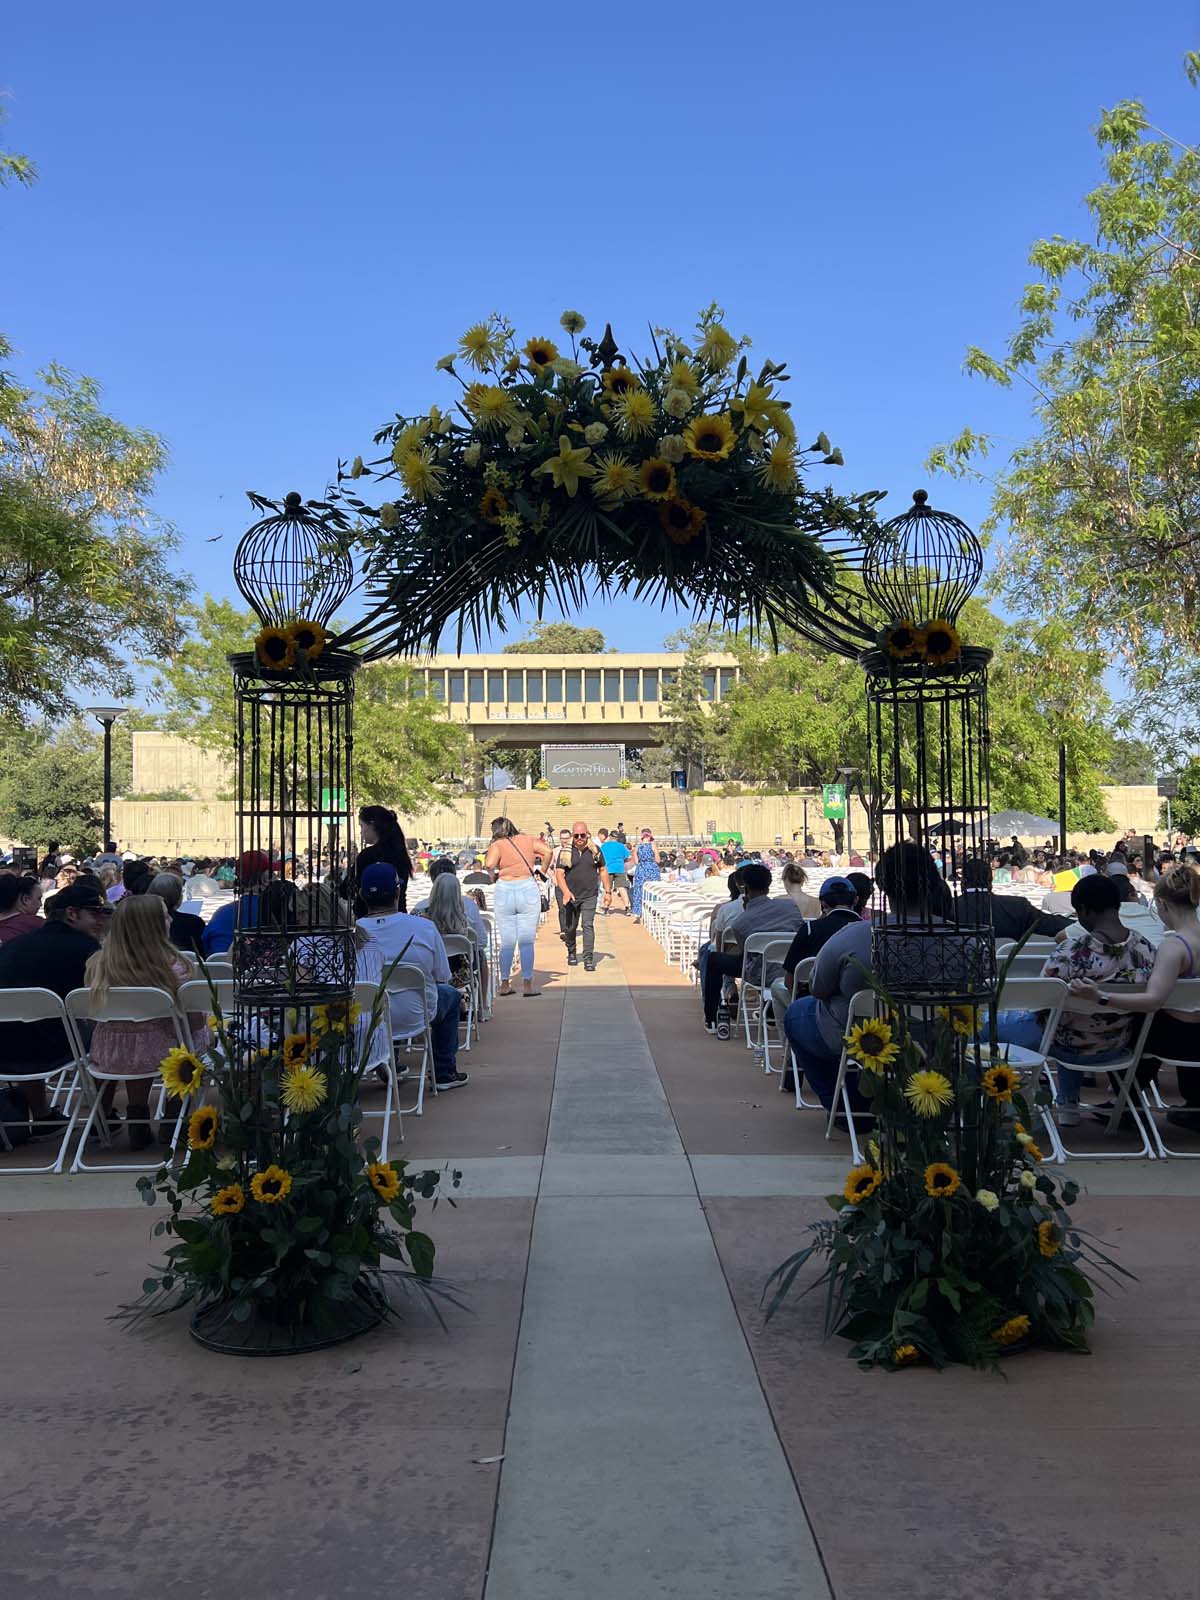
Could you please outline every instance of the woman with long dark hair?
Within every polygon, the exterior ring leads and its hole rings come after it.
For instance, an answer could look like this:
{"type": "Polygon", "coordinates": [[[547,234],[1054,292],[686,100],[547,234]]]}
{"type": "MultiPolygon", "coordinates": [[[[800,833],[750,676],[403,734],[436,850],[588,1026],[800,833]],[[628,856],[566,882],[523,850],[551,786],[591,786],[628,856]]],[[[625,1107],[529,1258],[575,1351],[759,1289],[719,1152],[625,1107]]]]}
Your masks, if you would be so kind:
{"type": "Polygon", "coordinates": [[[406,911],[406,900],[409,881],[413,874],[413,866],[407,848],[406,841],[395,812],[381,806],[369,805],[360,808],[359,817],[364,846],[358,853],[355,864],[355,871],[358,879],[369,865],[382,862],[394,866],[399,880],[399,911],[406,911]]]}

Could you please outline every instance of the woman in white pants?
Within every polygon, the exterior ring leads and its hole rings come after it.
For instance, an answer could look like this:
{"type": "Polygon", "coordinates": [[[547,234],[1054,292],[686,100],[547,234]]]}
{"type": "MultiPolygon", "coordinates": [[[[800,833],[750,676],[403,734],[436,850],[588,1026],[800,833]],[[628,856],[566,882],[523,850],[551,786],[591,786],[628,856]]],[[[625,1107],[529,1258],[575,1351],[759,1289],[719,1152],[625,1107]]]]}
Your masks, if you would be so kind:
{"type": "Polygon", "coordinates": [[[534,874],[536,865],[549,862],[553,851],[546,843],[518,830],[508,818],[498,818],[492,821],[492,841],[485,858],[485,866],[495,874],[493,906],[500,943],[499,966],[500,987],[497,992],[502,997],[513,994],[510,977],[514,948],[520,951],[522,990],[525,997],[533,997],[539,992],[533,989],[534,959],[534,941],[541,910],[541,888],[534,874]]]}

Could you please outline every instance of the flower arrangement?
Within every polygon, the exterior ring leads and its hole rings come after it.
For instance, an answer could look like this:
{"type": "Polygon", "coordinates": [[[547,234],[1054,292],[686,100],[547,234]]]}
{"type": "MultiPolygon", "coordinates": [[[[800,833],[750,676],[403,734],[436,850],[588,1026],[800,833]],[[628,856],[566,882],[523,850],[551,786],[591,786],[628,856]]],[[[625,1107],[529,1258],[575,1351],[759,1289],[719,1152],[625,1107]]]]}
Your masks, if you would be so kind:
{"type": "Polygon", "coordinates": [[[852,627],[861,649],[874,635],[834,599],[841,558],[820,542],[825,533],[845,535],[848,548],[874,523],[875,492],[850,500],[805,484],[812,465],[841,466],[844,458],[823,432],[802,448],[786,393],[787,367],[770,359],[750,368],[747,340],[728,331],[720,307],[710,305],[687,340],[667,329],[654,329],[652,355],[626,361],[608,329],[600,342],[587,337],[581,313],[564,311],[556,334],[522,339],[508,320],[496,314],[470,327],[438,366],[459,389],[450,402],[416,416],[398,415],[374,436],[382,454],[340,463],[332,499],[355,524],[381,611],[343,636],[378,651],[420,644],[412,630],[456,618],[476,631],[499,621],[522,599],[586,602],[596,587],[583,576],[589,567],[600,584],[712,607],[715,589],[723,621],[820,623],[822,618],[852,627]],[[380,504],[361,498],[367,479],[385,496],[380,504]]]}
{"type": "Polygon", "coordinates": [[[628,776],[624,776],[617,782],[617,789],[626,790],[632,788],[632,781],[628,776]]]}
{"type": "Polygon", "coordinates": [[[601,807],[610,807],[613,803],[612,797],[606,793],[600,796],[598,803],[601,807]]]}
{"type": "Polygon", "coordinates": [[[201,1057],[179,1048],[165,1056],[160,1072],[169,1094],[197,1106],[187,1118],[187,1156],[181,1168],[166,1165],[137,1182],[143,1200],[151,1206],[161,1194],[171,1211],[152,1231],[170,1240],[160,1272],[144,1280],[141,1299],[122,1313],[133,1321],[193,1304],[210,1340],[228,1347],[239,1342],[298,1347],[396,1313],[389,1289],[398,1284],[432,1298],[448,1292],[433,1279],[435,1248],[432,1238],[415,1227],[417,1201],[436,1198],[441,1176],[436,1170],[412,1172],[405,1161],[385,1161],[375,1138],[360,1142],[359,1086],[366,1068],[371,1035],[388,1000],[382,985],[371,1014],[360,1020],[359,1008],[344,999],[292,1014],[296,1029],[265,1040],[246,1038],[213,1001],[213,1045],[201,1057]],[[196,1103],[207,1089],[216,1097],[211,1103],[196,1103]]]}
{"type": "Polygon", "coordinates": [[[558,807],[569,807],[573,804],[571,797],[566,795],[561,795],[557,801],[558,807]]]}
{"type": "Polygon", "coordinates": [[[321,624],[310,619],[299,619],[284,627],[264,626],[254,638],[254,651],[257,663],[262,670],[275,673],[284,673],[309,666],[318,659],[332,637],[321,624]]]}
{"type": "MultiPolygon", "coordinates": [[[[1043,1154],[1027,1130],[1032,1118],[1017,1069],[976,1040],[980,1017],[974,1007],[940,1007],[912,1018],[878,989],[883,1015],[856,1025],[846,1037],[847,1054],[859,1067],[859,1083],[877,1123],[866,1161],[850,1170],[841,1191],[827,1198],[837,1217],[811,1224],[812,1242],[780,1264],[767,1282],[768,1318],[776,1312],[804,1266],[816,1255],[827,1262],[812,1288],[826,1288],[826,1332],[852,1340],[851,1355],[864,1367],[956,1362],[985,1365],[1021,1341],[1085,1351],[1093,1314],[1093,1289],[1084,1267],[1130,1277],[1073,1223],[1068,1212],[1079,1191],[1072,1181],[1057,1184],[1042,1169],[1043,1154]]],[[[1049,1098],[1040,1090],[1035,1105],[1049,1098]]]]}
{"type": "Polygon", "coordinates": [[[893,664],[899,663],[935,669],[960,661],[963,647],[962,640],[956,628],[943,617],[918,624],[909,619],[892,622],[878,632],[877,643],[893,664]]]}
{"type": "Polygon", "coordinates": [[[542,791],[549,790],[551,786],[548,779],[543,777],[538,779],[534,785],[534,788],[542,791]]]}

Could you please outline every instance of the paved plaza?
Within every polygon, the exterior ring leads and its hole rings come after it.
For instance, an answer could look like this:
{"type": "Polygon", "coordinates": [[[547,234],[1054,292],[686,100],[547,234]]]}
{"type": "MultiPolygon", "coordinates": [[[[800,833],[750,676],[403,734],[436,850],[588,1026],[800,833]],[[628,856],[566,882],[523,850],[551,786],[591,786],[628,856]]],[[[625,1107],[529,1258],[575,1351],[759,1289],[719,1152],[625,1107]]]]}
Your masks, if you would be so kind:
{"type": "Polygon", "coordinates": [[[924,1597],[1198,1600],[1200,1565],[1193,1523],[1200,1496],[1200,1300],[1194,1267],[1200,1212],[1200,1163],[1080,1162],[1080,1222],[1108,1241],[1139,1281],[1102,1299],[1091,1358],[1035,1352],[1006,1361],[1002,1377],[959,1369],[859,1373],[842,1342],[821,1343],[818,1298],[796,1299],[767,1327],[758,1304],[763,1281],[845,1175],[846,1146],[825,1143],[821,1118],[795,1109],[742,1046],[703,1034],[695,992],[638,926],[601,918],[598,971],[568,970],[548,926],[539,939],[540,1000],[504,999],[463,1065],[473,1082],[405,1121],[403,1155],[463,1169],[461,1199],[432,1216],[441,1270],[468,1303],[443,1332],[426,1313],[328,1352],[286,1360],[244,1361],[211,1355],[189,1339],[182,1319],[132,1335],[107,1317],[136,1290],[158,1250],[129,1174],[0,1179],[0,1319],[3,1384],[0,1592],[9,1600],[55,1596],[293,1597],[395,1592],[440,1600],[855,1600],[874,1593],[924,1597]]]}

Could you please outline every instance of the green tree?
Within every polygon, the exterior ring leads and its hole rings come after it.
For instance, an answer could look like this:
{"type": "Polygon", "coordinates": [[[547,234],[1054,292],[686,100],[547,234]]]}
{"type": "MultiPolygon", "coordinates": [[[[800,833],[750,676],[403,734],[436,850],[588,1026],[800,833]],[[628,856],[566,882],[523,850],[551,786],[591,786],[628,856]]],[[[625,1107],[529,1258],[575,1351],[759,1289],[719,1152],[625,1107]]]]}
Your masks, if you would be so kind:
{"type": "Polygon", "coordinates": [[[50,733],[42,726],[10,730],[4,741],[2,769],[0,773],[0,833],[41,850],[54,838],[80,855],[93,852],[99,844],[102,821],[99,806],[103,792],[103,772],[100,742],[82,723],[71,722],[50,733]]]}
{"type": "Polygon", "coordinates": [[[1143,785],[1156,783],[1161,759],[1153,745],[1139,739],[1114,734],[1105,768],[1106,781],[1113,785],[1143,785]]]}
{"type": "MultiPolygon", "coordinates": [[[[1179,773],[1177,794],[1172,798],[1170,807],[1172,828],[1191,836],[1200,835],[1200,757],[1193,757],[1179,773]]],[[[1165,826],[1166,805],[1162,809],[1161,822],[1165,826]]]]}
{"type": "Polygon", "coordinates": [[[0,716],[60,718],[73,704],[67,687],[121,699],[134,691],[127,655],[138,650],[161,657],[178,643],[177,613],[187,594],[187,581],[170,570],[167,555],[177,542],[173,529],[150,510],[155,480],[165,461],[164,442],[148,430],[128,427],[102,411],[98,385],[54,365],[41,374],[40,392],[8,380],[0,384],[0,716]]]}
{"type": "Polygon", "coordinates": [[[683,655],[672,679],[665,684],[662,698],[671,718],[665,729],[665,740],[674,766],[686,772],[688,789],[702,787],[706,777],[718,775],[708,770],[710,761],[716,760],[716,726],[705,690],[705,675],[708,654],[722,646],[723,636],[703,623],[670,634],[664,641],[665,650],[683,655]]]}
{"type": "MultiPolygon", "coordinates": [[[[1200,152],[1153,127],[1142,104],[1126,101],[1102,113],[1096,138],[1104,155],[1105,181],[1085,197],[1094,228],[1091,239],[1043,238],[1030,251],[1036,278],[1023,291],[1020,323],[1001,357],[970,348],[966,370],[1004,387],[1021,384],[1030,396],[1036,432],[992,475],[985,465],[997,442],[969,428],[931,454],[930,466],[990,484],[992,498],[984,532],[997,538],[995,583],[1015,612],[1065,622],[1075,642],[1122,662],[1148,727],[1187,738],[1178,713],[1194,713],[1200,697],[1196,656],[1200,642],[1200,460],[1196,452],[1200,407],[1200,152]]],[[[1193,86],[1200,77],[1200,54],[1191,53],[1184,64],[1193,86]]]]}
{"type": "Polygon", "coordinates": [[[605,640],[602,631],[593,627],[584,627],[565,621],[534,623],[523,639],[511,642],[503,646],[503,654],[596,654],[605,651],[605,640]]]}

